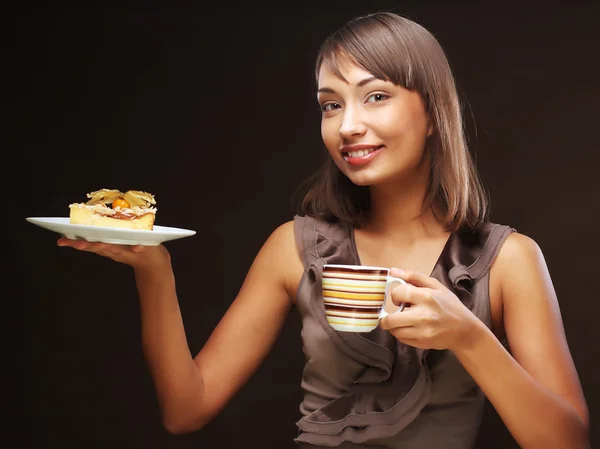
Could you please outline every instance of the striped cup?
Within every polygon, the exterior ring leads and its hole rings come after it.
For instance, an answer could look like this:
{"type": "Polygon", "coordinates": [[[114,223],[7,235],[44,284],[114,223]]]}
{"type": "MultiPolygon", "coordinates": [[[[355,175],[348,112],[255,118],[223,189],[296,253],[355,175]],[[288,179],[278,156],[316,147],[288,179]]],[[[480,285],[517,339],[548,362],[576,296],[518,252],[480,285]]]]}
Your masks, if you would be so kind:
{"type": "MultiPolygon", "coordinates": [[[[405,283],[402,279],[390,276],[388,268],[353,265],[325,264],[323,267],[322,290],[326,315],[329,324],[338,331],[359,332],[370,332],[378,326],[379,320],[388,314],[384,309],[385,301],[390,285],[396,282],[405,283]]],[[[402,310],[403,304],[398,310],[402,310]]]]}

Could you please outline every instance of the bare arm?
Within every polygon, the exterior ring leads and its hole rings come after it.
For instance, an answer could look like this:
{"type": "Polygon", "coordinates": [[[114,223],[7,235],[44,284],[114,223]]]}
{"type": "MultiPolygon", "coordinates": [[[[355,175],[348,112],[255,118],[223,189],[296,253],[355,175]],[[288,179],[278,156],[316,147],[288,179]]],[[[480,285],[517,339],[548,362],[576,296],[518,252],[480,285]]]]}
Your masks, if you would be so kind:
{"type": "Polygon", "coordinates": [[[501,287],[496,289],[504,307],[504,328],[510,344],[512,355],[506,350],[488,327],[480,320],[447,288],[437,280],[422,273],[393,269],[390,274],[404,278],[409,283],[392,288],[392,300],[397,305],[405,302],[411,306],[401,312],[391,314],[381,320],[381,327],[388,330],[403,343],[422,348],[448,349],[454,352],[462,364],[489,399],[515,439],[525,449],[589,449],[589,422],[587,408],[566,340],[556,296],[541,252],[533,240],[520,234],[512,234],[505,242],[492,268],[492,280],[501,287]]]}
{"type": "Polygon", "coordinates": [[[219,412],[255,371],[274,343],[291,308],[303,271],[303,266],[296,247],[293,231],[293,222],[288,222],[275,231],[258,254],[244,282],[236,299],[215,329],[207,342],[195,358],[195,364],[202,375],[205,386],[205,412],[209,418],[213,417],[219,412]]]}
{"type": "Polygon", "coordinates": [[[140,299],[143,350],[153,379],[165,427],[172,433],[184,433],[198,430],[216,415],[253,374],[274,343],[291,308],[293,294],[302,274],[302,265],[295,246],[292,221],[276,229],[258,253],[236,298],[200,352],[193,358],[188,346],[176,292],[175,282],[168,253],[164,247],[130,249],[118,246],[60,239],[58,245],[94,252],[133,266],[140,299]]]}
{"type": "Polygon", "coordinates": [[[454,351],[458,358],[489,399],[515,439],[525,449],[543,448],[582,449],[589,447],[587,407],[565,337],[558,303],[542,253],[534,240],[519,234],[513,234],[506,241],[494,265],[491,275],[498,277],[504,309],[504,326],[512,354],[508,353],[486,326],[480,323],[471,344],[459,347],[454,351]]]}

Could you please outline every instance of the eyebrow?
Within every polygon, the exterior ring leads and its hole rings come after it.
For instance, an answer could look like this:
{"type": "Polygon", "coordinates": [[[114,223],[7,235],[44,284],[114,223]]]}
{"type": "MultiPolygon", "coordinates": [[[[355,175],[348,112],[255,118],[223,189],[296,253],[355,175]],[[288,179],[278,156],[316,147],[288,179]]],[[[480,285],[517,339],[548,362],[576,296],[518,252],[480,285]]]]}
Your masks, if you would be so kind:
{"type": "MultiPolygon", "coordinates": [[[[372,76],[364,79],[360,81],[356,84],[357,87],[361,87],[369,83],[378,79],[378,78],[372,76]]],[[[336,93],[332,88],[324,87],[317,89],[317,93],[332,93],[332,94],[336,93]]]]}

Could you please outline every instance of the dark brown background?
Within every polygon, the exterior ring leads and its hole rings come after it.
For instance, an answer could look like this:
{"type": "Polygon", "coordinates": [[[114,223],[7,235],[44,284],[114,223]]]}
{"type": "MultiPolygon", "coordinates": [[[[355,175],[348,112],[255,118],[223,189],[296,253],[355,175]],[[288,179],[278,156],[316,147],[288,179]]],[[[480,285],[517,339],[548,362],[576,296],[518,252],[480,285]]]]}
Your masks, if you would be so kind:
{"type": "MultiPolygon", "coordinates": [[[[597,372],[599,329],[598,283],[598,108],[600,94],[598,3],[460,4],[452,2],[345,2],[292,7],[236,6],[224,1],[222,7],[161,6],[95,7],[13,7],[4,17],[4,102],[8,115],[3,151],[4,221],[10,229],[4,244],[5,349],[3,357],[5,411],[11,416],[4,435],[18,448],[62,448],[70,444],[81,448],[292,448],[301,393],[299,385],[303,361],[297,312],[293,313],[279,341],[257,373],[215,421],[195,435],[171,436],[162,429],[153,390],[140,350],[138,303],[130,269],[94,255],[55,247],[57,235],[25,222],[28,216],[67,216],[68,204],[99,188],[140,189],[156,193],[159,210],[157,224],[195,229],[198,235],[166,244],[172,253],[183,315],[192,352],[197,352],[235,295],[256,252],[275,226],[292,218],[294,189],[324,160],[311,70],[319,43],[330,32],[355,15],[392,8],[431,29],[447,51],[465,103],[468,134],[481,173],[492,194],[492,219],[533,237],[543,249],[557,290],[568,339],[590,408],[593,427],[600,409],[600,383],[597,372]]],[[[516,447],[490,408],[480,436],[480,449],[516,447]]]]}

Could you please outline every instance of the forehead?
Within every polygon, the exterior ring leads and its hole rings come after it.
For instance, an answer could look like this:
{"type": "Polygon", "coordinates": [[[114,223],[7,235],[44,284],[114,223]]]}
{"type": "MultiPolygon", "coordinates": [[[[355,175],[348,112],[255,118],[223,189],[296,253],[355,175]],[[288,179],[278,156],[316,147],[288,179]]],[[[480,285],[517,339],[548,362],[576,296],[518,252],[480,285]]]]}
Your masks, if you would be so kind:
{"type": "Polygon", "coordinates": [[[360,81],[368,77],[373,76],[372,74],[363,68],[345,58],[341,60],[336,61],[336,65],[342,77],[338,76],[326,63],[322,64],[319,70],[318,79],[318,87],[331,87],[331,85],[340,83],[347,84],[356,84],[360,81]]]}

